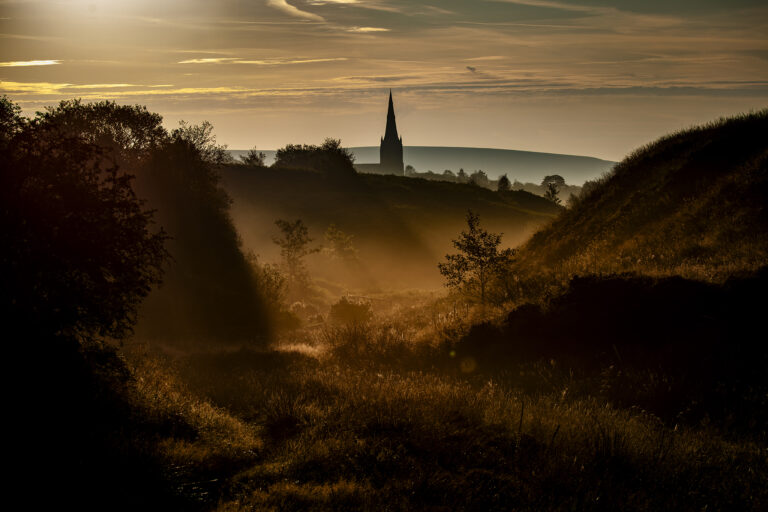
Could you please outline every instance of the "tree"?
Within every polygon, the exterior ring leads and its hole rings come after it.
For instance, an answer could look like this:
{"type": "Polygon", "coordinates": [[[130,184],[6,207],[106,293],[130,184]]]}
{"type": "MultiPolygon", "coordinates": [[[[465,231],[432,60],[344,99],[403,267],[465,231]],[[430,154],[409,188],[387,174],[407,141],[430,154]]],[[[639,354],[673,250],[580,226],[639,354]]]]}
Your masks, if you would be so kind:
{"type": "Polygon", "coordinates": [[[546,187],[551,183],[553,183],[559,187],[565,186],[565,180],[562,176],[558,175],[549,175],[544,177],[542,181],[541,186],[546,187]]]}
{"type": "Polygon", "coordinates": [[[74,139],[99,146],[103,166],[118,164],[122,171],[137,176],[130,184],[138,196],[147,200],[147,206],[155,211],[154,218],[171,237],[165,245],[173,257],[164,276],[164,286],[155,288],[143,303],[137,331],[144,337],[169,342],[197,340],[253,343],[265,340],[269,337],[269,323],[259,289],[241,249],[239,238],[229,213],[231,201],[223,187],[212,156],[217,150],[210,122],[194,128],[185,124],[171,136],[162,125],[162,117],[141,106],[125,106],[110,102],[86,103],[74,100],[63,102],[38,114],[32,123],[40,133],[48,133],[50,139],[74,139]]]}
{"type": "Polygon", "coordinates": [[[558,195],[559,193],[559,189],[557,185],[553,182],[549,182],[546,187],[544,197],[555,204],[559,205],[562,202],[558,195]]]}
{"type": "Polygon", "coordinates": [[[481,187],[487,187],[489,182],[487,175],[483,170],[478,170],[471,174],[469,179],[469,183],[481,187]]]}
{"type": "Polygon", "coordinates": [[[469,179],[466,173],[463,168],[460,168],[457,175],[457,181],[460,183],[467,183],[469,179]]]}
{"type": "Polygon", "coordinates": [[[145,209],[131,187],[132,176],[122,171],[105,157],[104,150],[78,137],[62,137],[60,132],[38,123],[29,125],[12,137],[11,143],[0,151],[0,253],[1,308],[8,317],[3,329],[12,332],[26,332],[30,338],[52,339],[59,336],[73,336],[80,340],[101,337],[122,338],[132,331],[141,301],[161,278],[163,265],[167,258],[164,243],[167,237],[164,231],[153,228],[153,212],[145,209]]]}
{"type": "Polygon", "coordinates": [[[287,276],[289,290],[294,290],[298,287],[302,287],[306,285],[308,277],[304,262],[304,258],[309,255],[318,252],[320,248],[310,248],[310,243],[314,240],[309,237],[308,229],[301,219],[291,222],[279,218],[275,223],[281,231],[281,237],[273,236],[273,242],[279,246],[281,250],[282,263],[287,276]]]}
{"type": "Polygon", "coordinates": [[[10,141],[23,129],[27,121],[21,114],[21,107],[13,102],[4,95],[0,99],[0,149],[5,148],[10,141]]]}
{"type": "Polygon", "coordinates": [[[469,210],[466,216],[469,231],[462,231],[458,239],[452,241],[454,247],[460,251],[458,254],[446,254],[446,262],[437,264],[439,271],[447,279],[446,286],[462,293],[466,296],[478,298],[481,304],[485,304],[488,297],[488,287],[501,267],[511,259],[514,253],[511,249],[499,250],[502,235],[489,232],[481,228],[478,215],[469,210]]]}
{"type": "Polygon", "coordinates": [[[249,150],[247,154],[240,157],[241,161],[246,165],[256,167],[265,167],[265,163],[266,155],[262,152],[258,151],[255,147],[253,149],[249,150]]]}
{"type": "Polygon", "coordinates": [[[321,146],[311,145],[296,145],[290,144],[280,149],[276,153],[275,167],[282,168],[308,169],[321,172],[327,175],[342,176],[348,176],[356,174],[353,164],[355,159],[350,151],[342,147],[340,140],[327,138],[321,146]]]}
{"type": "Polygon", "coordinates": [[[132,165],[149,157],[153,151],[168,142],[168,133],[162,125],[162,116],[148,111],[146,107],[138,105],[119,105],[115,102],[105,101],[94,103],[83,103],[78,99],[62,101],[55,107],[46,107],[45,112],[39,112],[34,122],[58,133],[60,137],[79,138],[84,141],[109,150],[121,166],[132,165]]]}
{"type": "Polygon", "coordinates": [[[353,243],[354,235],[350,235],[337,228],[335,224],[331,224],[326,231],[324,237],[328,245],[327,249],[331,256],[342,260],[349,263],[357,261],[357,256],[358,252],[353,243]]]}
{"type": "Polygon", "coordinates": [[[214,164],[220,164],[231,163],[235,160],[227,151],[227,145],[218,145],[213,130],[213,126],[208,120],[198,125],[191,125],[183,120],[179,122],[179,127],[171,132],[171,137],[176,140],[181,140],[189,143],[198,150],[202,158],[207,162],[214,164]]]}
{"type": "Polygon", "coordinates": [[[511,190],[511,184],[506,174],[505,174],[500,177],[498,181],[497,190],[500,192],[505,192],[511,190]]]}

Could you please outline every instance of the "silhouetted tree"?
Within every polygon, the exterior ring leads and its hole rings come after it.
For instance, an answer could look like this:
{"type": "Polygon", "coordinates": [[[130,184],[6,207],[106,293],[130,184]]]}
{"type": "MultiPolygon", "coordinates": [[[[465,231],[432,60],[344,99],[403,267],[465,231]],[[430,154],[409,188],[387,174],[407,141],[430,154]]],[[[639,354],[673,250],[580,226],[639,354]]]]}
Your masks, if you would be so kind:
{"type": "Polygon", "coordinates": [[[119,105],[115,102],[105,101],[94,103],[83,103],[78,99],[59,102],[57,107],[46,107],[45,111],[38,114],[35,122],[58,132],[60,137],[75,137],[110,151],[121,167],[131,166],[149,157],[152,151],[168,142],[168,134],[162,125],[162,116],[148,111],[144,106],[119,105]]]}
{"type": "Polygon", "coordinates": [[[498,181],[497,190],[500,192],[505,192],[510,190],[511,188],[511,184],[506,174],[505,174],[500,177],[498,181]]]}
{"type": "Polygon", "coordinates": [[[48,338],[60,335],[75,336],[79,339],[98,337],[120,338],[131,332],[140,302],[160,279],[167,254],[163,246],[167,237],[162,230],[153,228],[152,212],[145,209],[131,187],[132,176],[123,172],[106,158],[103,150],[79,137],[62,137],[61,132],[39,123],[30,125],[12,136],[9,145],[0,151],[0,214],[1,308],[8,317],[4,325],[6,330],[22,329],[29,334],[48,338]]]}
{"type": "Polygon", "coordinates": [[[4,95],[0,99],[0,149],[5,148],[12,138],[22,130],[27,121],[21,114],[21,107],[13,102],[4,95]]]}
{"type": "Polygon", "coordinates": [[[233,157],[227,151],[227,145],[217,145],[215,136],[213,133],[213,126],[208,120],[198,125],[191,125],[182,120],[177,128],[171,132],[171,137],[176,140],[182,140],[191,144],[200,154],[204,161],[214,164],[234,163],[233,157]]]}
{"type": "Polygon", "coordinates": [[[549,182],[546,186],[544,197],[548,200],[554,203],[560,205],[561,201],[558,195],[559,191],[558,185],[553,182],[549,182]]]}
{"type": "Polygon", "coordinates": [[[457,175],[457,181],[460,183],[466,183],[470,180],[469,179],[466,173],[463,168],[460,168],[457,175]]]}
{"type": "Polygon", "coordinates": [[[249,150],[247,154],[240,157],[240,159],[245,165],[257,167],[264,167],[265,163],[266,155],[254,148],[249,150]]]}
{"type": "Polygon", "coordinates": [[[354,157],[347,149],[342,147],[340,140],[327,138],[321,146],[309,145],[296,145],[290,144],[277,151],[274,167],[305,169],[315,170],[329,175],[342,176],[350,176],[356,173],[353,165],[354,157]]]}
{"type": "Polygon", "coordinates": [[[283,266],[287,275],[289,291],[294,291],[298,288],[307,285],[308,277],[304,262],[304,258],[309,255],[318,252],[320,248],[311,248],[310,243],[314,240],[309,237],[308,229],[301,219],[291,222],[279,218],[275,223],[280,230],[281,236],[274,236],[272,241],[280,247],[283,266]]]}
{"type": "Polygon", "coordinates": [[[485,304],[488,297],[488,287],[501,265],[509,261],[513,254],[512,249],[498,250],[501,242],[501,234],[491,233],[481,228],[479,218],[476,214],[469,210],[465,216],[469,230],[461,232],[458,239],[453,240],[453,246],[461,252],[457,254],[446,254],[446,262],[437,264],[439,271],[446,279],[446,286],[454,289],[469,297],[478,297],[481,304],[485,304]]]}
{"type": "Polygon", "coordinates": [[[404,172],[405,176],[411,176],[415,174],[416,173],[416,169],[411,165],[409,164],[405,166],[404,172]]]}
{"type": "Polygon", "coordinates": [[[549,175],[544,177],[542,181],[541,186],[546,187],[551,183],[553,183],[559,187],[565,186],[565,180],[562,176],[558,175],[549,175]]]}
{"type": "Polygon", "coordinates": [[[486,173],[481,170],[477,170],[471,175],[469,179],[469,183],[481,187],[487,187],[489,181],[486,173]]]}
{"type": "Polygon", "coordinates": [[[88,103],[72,100],[47,109],[32,121],[35,126],[50,133],[53,138],[69,138],[95,144],[104,149],[101,155],[105,165],[114,160],[122,169],[137,176],[133,188],[139,196],[148,200],[148,206],[156,210],[156,219],[171,237],[166,245],[173,258],[164,278],[165,285],[153,291],[143,305],[139,330],[143,336],[171,341],[193,339],[239,341],[267,339],[268,321],[261,313],[262,301],[248,264],[240,248],[239,238],[229,215],[230,198],[221,186],[221,179],[212,162],[203,156],[208,150],[210,159],[215,161],[216,148],[210,123],[175,131],[173,137],[162,127],[162,117],[141,106],[125,106],[110,102],[88,103]]]}

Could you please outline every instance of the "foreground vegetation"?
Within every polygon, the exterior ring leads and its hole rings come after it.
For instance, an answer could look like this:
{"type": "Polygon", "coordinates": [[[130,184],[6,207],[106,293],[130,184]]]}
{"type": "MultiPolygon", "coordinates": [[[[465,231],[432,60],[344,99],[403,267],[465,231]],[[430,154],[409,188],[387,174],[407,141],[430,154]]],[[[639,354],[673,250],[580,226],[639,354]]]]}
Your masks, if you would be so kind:
{"type": "MultiPolygon", "coordinates": [[[[177,377],[189,383],[189,392],[202,398],[231,419],[232,428],[219,431],[214,445],[239,444],[242,451],[222,466],[220,449],[206,447],[205,440],[167,444],[168,456],[179,458],[199,470],[206,467],[241,468],[210,484],[202,501],[218,510],[387,510],[417,509],[474,510],[640,510],[763,509],[768,498],[764,483],[768,468],[765,439],[737,440],[713,425],[669,422],[646,409],[616,405],[611,387],[623,385],[620,375],[607,373],[594,380],[563,373],[556,363],[510,365],[507,372],[488,374],[450,355],[450,337],[463,326],[452,322],[416,331],[412,325],[431,325],[430,318],[403,316],[403,324],[392,318],[365,326],[328,327],[300,336],[314,342],[267,352],[241,351],[195,354],[172,361],[177,377]],[[420,337],[442,338],[446,345],[431,345],[420,337]]],[[[140,376],[151,357],[137,364],[140,376]]]]}

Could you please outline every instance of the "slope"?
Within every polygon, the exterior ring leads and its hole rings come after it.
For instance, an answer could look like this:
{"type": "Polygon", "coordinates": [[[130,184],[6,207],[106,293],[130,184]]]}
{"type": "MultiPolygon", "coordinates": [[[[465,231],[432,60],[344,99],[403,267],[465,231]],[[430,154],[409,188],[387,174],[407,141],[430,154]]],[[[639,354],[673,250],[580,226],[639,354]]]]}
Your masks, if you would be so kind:
{"type": "Polygon", "coordinates": [[[768,109],[759,112],[721,120],[664,137],[634,152],[551,224],[533,236],[520,251],[519,270],[535,273],[544,269],[566,274],[605,273],[631,271],[661,275],[676,274],[696,279],[721,280],[737,272],[754,270],[768,263],[768,137],[768,109]]]}
{"type": "MultiPolygon", "coordinates": [[[[277,249],[270,239],[277,231],[274,225],[276,219],[302,219],[310,229],[310,235],[320,244],[324,232],[331,223],[352,236],[361,261],[378,284],[406,284],[412,286],[439,286],[442,282],[435,265],[451,247],[450,242],[462,228],[467,208],[476,211],[488,228],[505,233],[504,243],[510,245],[518,244],[542,225],[556,216],[560,208],[542,198],[526,192],[500,193],[474,186],[390,176],[355,175],[339,179],[314,171],[292,169],[260,168],[233,165],[222,169],[223,181],[234,202],[232,208],[233,218],[246,246],[268,261],[277,261],[277,249]]],[[[314,257],[316,270],[325,270],[332,265],[319,254],[314,257]]]]}

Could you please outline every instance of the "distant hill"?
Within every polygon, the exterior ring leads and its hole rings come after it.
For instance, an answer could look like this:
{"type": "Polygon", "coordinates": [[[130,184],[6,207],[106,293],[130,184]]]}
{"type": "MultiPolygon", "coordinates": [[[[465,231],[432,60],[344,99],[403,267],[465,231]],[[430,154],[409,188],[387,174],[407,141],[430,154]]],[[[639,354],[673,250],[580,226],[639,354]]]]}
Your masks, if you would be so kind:
{"type": "MultiPolygon", "coordinates": [[[[404,160],[406,165],[411,165],[419,172],[430,170],[439,173],[447,169],[457,172],[461,168],[468,172],[479,170],[485,171],[491,179],[495,179],[506,173],[511,181],[539,183],[545,175],[559,174],[564,177],[567,183],[579,185],[585,181],[599,177],[613,166],[616,162],[581,156],[486,148],[439,147],[406,146],[404,150],[404,160]]],[[[357,163],[379,163],[379,146],[348,148],[354,153],[357,163]]],[[[263,151],[267,157],[267,164],[271,164],[274,160],[275,151],[263,151]]],[[[229,152],[236,158],[247,152],[243,150],[233,150],[229,152]]]]}
{"type": "MultiPolygon", "coordinates": [[[[435,265],[452,249],[451,242],[464,227],[466,211],[470,208],[479,214],[484,227],[504,234],[503,244],[507,246],[517,245],[558,214],[561,208],[538,196],[522,191],[500,193],[475,186],[393,176],[355,175],[341,179],[308,170],[261,168],[233,165],[222,168],[224,185],[233,199],[232,216],[246,248],[260,255],[264,261],[278,261],[278,249],[272,242],[272,236],[277,234],[275,219],[301,219],[310,227],[310,235],[320,244],[330,223],[352,236],[364,269],[370,277],[369,284],[385,287],[395,284],[412,287],[439,286],[443,283],[435,265]]],[[[311,265],[315,275],[327,274],[334,264],[321,253],[312,257],[311,265]]]]}
{"type": "Polygon", "coordinates": [[[520,268],[528,273],[545,270],[568,274],[579,274],[632,271],[658,275],[677,275],[706,280],[722,280],[735,273],[755,270],[768,264],[768,115],[768,109],[757,113],[727,119],[667,136],[637,150],[616,166],[611,174],[586,191],[572,208],[563,212],[554,222],[533,236],[520,253],[520,268]]]}

